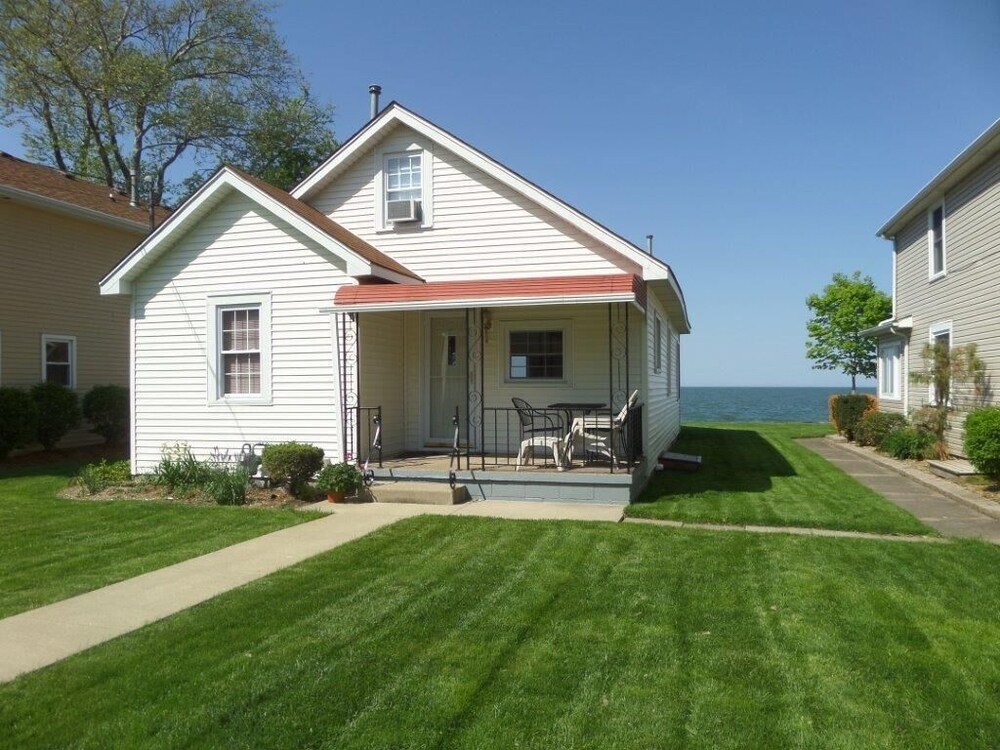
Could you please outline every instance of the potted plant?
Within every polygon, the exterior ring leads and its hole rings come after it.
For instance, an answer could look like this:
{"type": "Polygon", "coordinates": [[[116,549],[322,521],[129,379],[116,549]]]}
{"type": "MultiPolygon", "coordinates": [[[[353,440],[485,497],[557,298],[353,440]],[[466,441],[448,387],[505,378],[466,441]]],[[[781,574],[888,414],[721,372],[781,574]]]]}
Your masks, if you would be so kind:
{"type": "Polygon", "coordinates": [[[347,462],[333,464],[327,464],[319,473],[316,480],[316,488],[326,493],[329,502],[342,502],[346,496],[355,492],[363,485],[363,479],[361,473],[355,465],[347,462]]]}

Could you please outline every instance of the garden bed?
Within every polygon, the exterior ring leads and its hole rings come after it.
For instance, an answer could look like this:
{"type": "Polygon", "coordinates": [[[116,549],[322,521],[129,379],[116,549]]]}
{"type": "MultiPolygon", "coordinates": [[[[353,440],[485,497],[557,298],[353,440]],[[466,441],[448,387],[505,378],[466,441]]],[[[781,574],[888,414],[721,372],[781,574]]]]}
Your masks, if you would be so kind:
{"type": "MultiPolygon", "coordinates": [[[[100,501],[118,500],[131,501],[139,500],[192,505],[218,505],[215,501],[199,488],[181,491],[171,491],[163,486],[141,481],[129,484],[110,486],[91,494],[78,484],[73,483],[58,492],[58,496],[65,499],[100,501]]],[[[247,503],[238,507],[293,509],[308,505],[316,500],[299,499],[292,496],[286,488],[264,488],[253,486],[247,489],[247,503]]]]}

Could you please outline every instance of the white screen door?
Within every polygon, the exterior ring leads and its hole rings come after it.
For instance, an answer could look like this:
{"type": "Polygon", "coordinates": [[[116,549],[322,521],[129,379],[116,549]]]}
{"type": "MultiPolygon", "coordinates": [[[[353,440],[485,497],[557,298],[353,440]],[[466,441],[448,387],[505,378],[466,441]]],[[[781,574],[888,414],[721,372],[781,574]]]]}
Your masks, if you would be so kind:
{"type": "Polygon", "coordinates": [[[465,345],[464,318],[431,318],[429,324],[429,409],[429,440],[436,442],[446,441],[450,445],[454,435],[453,416],[457,405],[460,410],[460,419],[465,419],[466,380],[467,364],[465,345]]]}

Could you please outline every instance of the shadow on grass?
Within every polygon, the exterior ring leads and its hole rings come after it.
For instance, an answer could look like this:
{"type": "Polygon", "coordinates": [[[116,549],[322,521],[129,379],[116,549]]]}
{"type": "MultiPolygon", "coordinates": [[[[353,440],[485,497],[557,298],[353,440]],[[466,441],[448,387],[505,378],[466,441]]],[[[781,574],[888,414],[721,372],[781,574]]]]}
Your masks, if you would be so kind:
{"type": "Polygon", "coordinates": [[[792,477],[797,473],[779,450],[756,431],[685,426],[671,450],[675,452],[702,455],[702,468],[698,472],[686,473],[673,471],[657,473],[636,503],[656,501],[666,496],[689,495],[707,492],[766,492],[772,488],[772,477],[792,477]]]}
{"type": "Polygon", "coordinates": [[[0,462],[0,479],[4,479],[37,476],[63,476],[68,478],[76,476],[82,466],[104,459],[111,461],[124,460],[128,458],[127,448],[100,445],[67,450],[41,451],[23,454],[0,462]]]}

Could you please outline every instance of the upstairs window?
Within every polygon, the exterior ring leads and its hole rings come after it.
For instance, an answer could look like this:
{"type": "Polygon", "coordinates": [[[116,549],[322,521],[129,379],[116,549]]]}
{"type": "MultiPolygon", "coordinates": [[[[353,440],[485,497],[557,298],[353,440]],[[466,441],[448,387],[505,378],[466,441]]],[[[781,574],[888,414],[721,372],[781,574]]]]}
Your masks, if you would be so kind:
{"type": "Polygon", "coordinates": [[[42,379],[46,382],[55,382],[74,389],[76,385],[76,370],[75,355],[76,339],[72,336],[61,336],[42,334],[42,379]]]}
{"type": "Polygon", "coordinates": [[[930,268],[930,278],[934,278],[944,275],[946,271],[944,205],[943,203],[930,211],[929,216],[929,224],[930,268]]]}
{"type": "Polygon", "coordinates": [[[562,330],[511,330],[509,334],[509,358],[508,379],[513,380],[564,380],[564,339],[562,330]]]}
{"type": "Polygon", "coordinates": [[[413,200],[420,201],[422,197],[422,153],[418,152],[390,155],[386,157],[385,172],[385,198],[387,202],[396,201],[413,200]]]}

